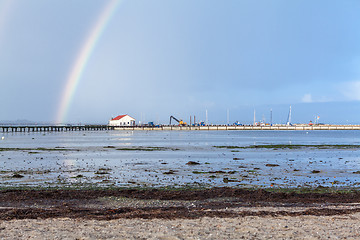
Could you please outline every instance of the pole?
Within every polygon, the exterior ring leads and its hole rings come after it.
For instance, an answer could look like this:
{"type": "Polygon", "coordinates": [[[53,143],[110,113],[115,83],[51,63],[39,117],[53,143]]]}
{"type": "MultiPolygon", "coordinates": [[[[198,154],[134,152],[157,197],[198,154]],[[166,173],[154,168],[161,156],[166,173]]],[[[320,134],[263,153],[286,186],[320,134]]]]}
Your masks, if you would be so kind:
{"type": "Polygon", "coordinates": [[[255,127],[256,121],[256,110],[254,108],[254,119],[253,124],[255,127]]]}
{"type": "Polygon", "coordinates": [[[206,125],[208,125],[208,111],[206,109],[206,125]]]}

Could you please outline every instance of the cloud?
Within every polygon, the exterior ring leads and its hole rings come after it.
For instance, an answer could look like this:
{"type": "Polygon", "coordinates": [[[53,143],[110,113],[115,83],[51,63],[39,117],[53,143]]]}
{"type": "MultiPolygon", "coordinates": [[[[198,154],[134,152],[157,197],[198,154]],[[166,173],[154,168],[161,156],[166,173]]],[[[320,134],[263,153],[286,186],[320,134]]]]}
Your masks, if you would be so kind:
{"type": "Polygon", "coordinates": [[[312,95],[309,93],[305,94],[302,98],[302,102],[306,103],[310,103],[313,102],[312,95]]]}
{"type": "Polygon", "coordinates": [[[340,92],[349,100],[355,100],[360,101],[360,81],[350,81],[352,82],[347,82],[341,85],[340,88],[340,92]]]}

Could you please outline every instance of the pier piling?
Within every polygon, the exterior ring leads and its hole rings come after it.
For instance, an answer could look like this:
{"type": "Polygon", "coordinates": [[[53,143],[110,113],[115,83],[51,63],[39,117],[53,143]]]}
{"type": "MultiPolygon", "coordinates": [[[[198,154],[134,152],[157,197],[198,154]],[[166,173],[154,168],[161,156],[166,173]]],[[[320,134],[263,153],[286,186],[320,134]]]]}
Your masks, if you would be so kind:
{"type": "Polygon", "coordinates": [[[14,126],[8,125],[4,126],[0,125],[0,132],[51,132],[55,132],[76,131],[101,131],[114,130],[114,126],[102,125],[84,125],[80,126],[76,125],[50,126],[30,126],[32,125],[26,126],[14,126]]]}

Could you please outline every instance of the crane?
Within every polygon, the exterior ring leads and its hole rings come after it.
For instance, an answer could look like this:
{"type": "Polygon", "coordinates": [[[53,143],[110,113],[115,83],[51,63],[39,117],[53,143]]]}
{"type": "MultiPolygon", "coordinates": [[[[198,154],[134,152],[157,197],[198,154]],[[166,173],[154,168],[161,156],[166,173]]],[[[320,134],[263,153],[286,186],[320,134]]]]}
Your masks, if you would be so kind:
{"type": "Polygon", "coordinates": [[[171,120],[173,119],[179,123],[179,126],[185,126],[188,124],[185,122],[182,121],[184,120],[179,120],[173,116],[170,116],[170,124],[168,125],[171,125],[171,120]]]}

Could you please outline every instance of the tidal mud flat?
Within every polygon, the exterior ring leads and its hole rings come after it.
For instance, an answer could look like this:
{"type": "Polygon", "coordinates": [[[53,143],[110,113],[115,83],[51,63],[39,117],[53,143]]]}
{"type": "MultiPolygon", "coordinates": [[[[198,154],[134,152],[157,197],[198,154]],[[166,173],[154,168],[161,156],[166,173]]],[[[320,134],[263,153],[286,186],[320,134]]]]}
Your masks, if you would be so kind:
{"type": "Polygon", "coordinates": [[[145,238],[154,239],[231,239],[248,238],[257,239],[284,238],[303,239],[307,237],[318,239],[339,238],[360,238],[360,229],[357,223],[360,218],[360,195],[358,190],[360,135],[357,131],[293,132],[166,132],[114,132],[5,134],[0,144],[1,177],[0,206],[0,238],[5,239],[37,239],[41,238],[94,239],[122,238],[131,239],[145,238]]]}
{"type": "Polygon", "coordinates": [[[209,132],[205,133],[191,132],[113,132],[97,132],[77,133],[18,134],[8,135],[0,143],[0,158],[2,165],[0,172],[1,187],[30,187],[53,188],[63,187],[80,188],[125,187],[135,188],[142,187],[171,187],[210,188],[214,187],[273,188],[322,187],[357,188],[360,183],[360,149],[358,133],[354,131],[341,131],[321,133],[277,132],[262,133],[256,132],[209,132]],[[351,132],[350,137],[345,134],[351,132]]]}

